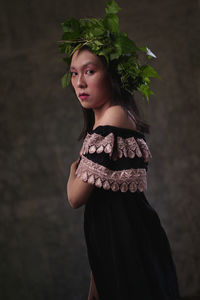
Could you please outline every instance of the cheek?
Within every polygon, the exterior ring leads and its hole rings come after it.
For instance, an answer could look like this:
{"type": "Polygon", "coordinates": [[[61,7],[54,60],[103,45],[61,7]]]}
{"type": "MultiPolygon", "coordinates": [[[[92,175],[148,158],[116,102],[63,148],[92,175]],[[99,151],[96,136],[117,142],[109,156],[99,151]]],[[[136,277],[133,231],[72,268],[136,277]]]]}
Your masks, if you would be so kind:
{"type": "Polygon", "coordinates": [[[71,79],[71,83],[74,88],[75,88],[74,81],[72,77],[71,79]]]}
{"type": "Polygon", "coordinates": [[[73,88],[75,93],[76,93],[77,87],[73,79],[71,79],[71,84],[73,88]]]}
{"type": "Polygon", "coordinates": [[[90,87],[94,89],[99,90],[102,92],[103,92],[103,91],[108,89],[108,82],[106,78],[104,77],[97,77],[90,80],[90,87]]]}

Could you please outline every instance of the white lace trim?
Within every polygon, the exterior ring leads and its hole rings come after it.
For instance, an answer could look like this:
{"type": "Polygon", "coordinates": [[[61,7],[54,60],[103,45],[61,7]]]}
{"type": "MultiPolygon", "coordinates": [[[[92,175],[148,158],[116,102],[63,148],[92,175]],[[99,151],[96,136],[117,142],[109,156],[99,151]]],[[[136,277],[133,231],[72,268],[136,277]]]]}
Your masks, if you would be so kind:
{"type": "Polygon", "coordinates": [[[103,152],[108,153],[110,157],[114,160],[116,160],[124,156],[125,157],[133,158],[136,156],[135,155],[139,157],[143,157],[145,162],[147,162],[152,156],[150,151],[144,139],[142,138],[137,138],[135,139],[134,137],[124,138],[117,136],[117,148],[114,152],[114,138],[115,138],[113,133],[111,133],[104,137],[104,136],[95,133],[91,134],[88,133],[83,143],[82,147],[80,151],[80,155],[88,153],[95,153],[93,152],[99,153],[103,152]]]}
{"type": "Polygon", "coordinates": [[[112,155],[114,143],[114,135],[115,134],[111,133],[104,137],[104,136],[95,133],[91,134],[88,133],[84,140],[83,145],[80,151],[80,155],[88,153],[93,153],[95,152],[100,153],[104,151],[104,152],[109,154],[111,157],[112,155]]]}
{"type": "Polygon", "coordinates": [[[125,192],[129,190],[131,192],[135,192],[137,189],[142,192],[147,189],[147,178],[146,169],[130,169],[115,171],[113,171],[88,159],[84,156],[82,156],[81,160],[77,168],[75,173],[77,177],[81,178],[85,182],[87,182],[94,185],[99,188],[103,187],[103,189],[107,190],[111,189],[112,191],[116,191],[120,190],[121,192],[125,192]]]}

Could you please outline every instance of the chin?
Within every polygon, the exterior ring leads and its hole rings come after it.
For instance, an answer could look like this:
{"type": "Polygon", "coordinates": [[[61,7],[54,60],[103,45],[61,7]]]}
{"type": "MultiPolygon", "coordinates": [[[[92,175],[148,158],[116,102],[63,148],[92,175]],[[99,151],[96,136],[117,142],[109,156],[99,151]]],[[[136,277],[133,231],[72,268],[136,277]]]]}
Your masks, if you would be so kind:
{"type": "Polygon", "coordinates": [[[82,107],[88,109],[86,108],[90,109],[94,108],[90,103],[82,102],[80,102],[80,103],[82,107]]]}

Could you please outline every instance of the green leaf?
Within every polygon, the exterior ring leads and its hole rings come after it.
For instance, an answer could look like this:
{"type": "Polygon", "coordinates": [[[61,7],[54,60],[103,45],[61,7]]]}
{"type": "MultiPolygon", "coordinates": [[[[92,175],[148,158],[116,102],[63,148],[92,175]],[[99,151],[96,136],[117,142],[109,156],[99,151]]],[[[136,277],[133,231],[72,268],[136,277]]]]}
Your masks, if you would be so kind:
{"type": "Polygon", "coordinates": [[[103,23],[103,19],[94,19],[95,21],[92,25],[91,29],[92,29],[94,36],[97,37],[103,35],[105,32],[105,28],[103,23]]]}
{"type": "Polygon", "coordinates": [[[65,44],[65,49],[64,54],[65,52],[67,56],[70,56],[71,52],[73,48],[71,45],[72,44],[65,44]]]}
{"type": "Polygon", "coordinates": [[[63,88],[69,85],[71,79],[71,75],[69,71],[65,74],[64,75],[61,79],[61,83],[63,88]]]}
{"type": "Polygon", "coordinates": [[[90,46],[92,50],[93,51],[97,51],[101,49],[101,48],[104,44],[101,42],[97,40],[94,40],[91,44],[91,46],[90,46]]]}
{"type": "Polygon", "coordinates": [[[111,53],[110,55],[110,59],[111,61],[119,58],[121,54],[121,53],[120,49],[115,49],[119,52],[111,53]]]}
{"type": "Polygon", "coordinates": [[[149,65],[145,65],[141,67],[142,75],[145,77],[155,77],[160,78],[160,77],[153,67],[152,67],[149,65]]]}
{"type": "Polygon", "coordinates": [[[107,63],[109,63],[109,59],[110,49],[108,48],[102,48],[98,53],[99,56],[104,56],[106,59],[107,63]]]}
{"type": "Polygon", "coordinates": [[[81,19],[80,23],[81,31],[81,35],[87,38],[91,38],[96,37],[94,38],[101,37],[105,32],[105,28],[103,23],[103,19],[99,19],[91,18],[89,19],[81,19]]]}
{"type": "Polygon", "coordinates": [[[117,12],[121,10],[121,9],[118,5],[114,0],[109,1],[107,3],[107,7],[105,8],[106,14],[114,14],[119,13],[117,12]]]}
{"type": "Polygon", "coordinates": [[[64,32],[79,32],[80,30],[80,26],[79,21],[74,18],[69,18],[69,19],[62,23],[61,24],[62,27],[64,32]]]}
{"type": "Polygon", "coordinates": [[[117,41],[113,44],[117,45],[116,44],[120,45],[121,51],[123,55],[128,54],[135,54],[136,56],[136,50],[138,49],[135,43],[131,40],[125,35],[120,33],[115,39],[117,41]]]}
{"type": "Polygon", "coordinates": [[[69,65],[70,64],[70,60],[71,60],[69,56],[67,56],[61,59],[69,65]]]}
{"type": "Polygon", "coordinates": [[[58,45],[59,50],[61,53],[65,53],[65,47],[66,49],[65,43],[62,43],[58,45]]]}
{"type": "Polygon", "coordinates": [[[144,79],[144,83],[145,81],[148,85],[150,83],[150,79],[147,77],[143,78],[144,79]]]}
{"type": "Polygon", "coordinates": [[[150,90],[149,85],[145,84],[142,84],[137,88],[138,90],[139,91],[144,95],[148,102],[149,102],[149,95],[153,95],[154,93],[154,92],[150,90]]]}
{"type": "Polygon", "coordinates": [[[83,44],[81,43],[79,43],[72,51],[70,54],[70,56],[72,56],[74,52],[78,49],[82,47],[83,44]]]}
{"type": "Polygon", "coordinates": [[[104,18],[104,25],[106,28],[107,29],[111,32],[119,32],[119,19],[117,15],[109,14],[104,18]]]}
{"type": "Polygon", "coordinates": [[[66,32],[68,33],[64,33],[62,36],[62,39],[64,42],[69,41],[70,43],[75,39],[78,37],[74,32],[66,32]]]}
{"type": "Polygon", "coordinates": [[[69,19],[62,23],[61,22],[62,29],[63,27],[64,34],[62,35],[62,39],[64,40],[68,40],[70,41],[75,39],[79,37],[81,33],[81,30],[79,21],[74,18],[69,18],[69,19]]]}
{"type": "Polygon", "coordinates": [[[103,34],[104,34],[105,29],[101,27],[97,26],[93,28],[93,35],[97,37],[102,35],[103,34]]]}
{"type": "MultiPolygon", "coordinates": [[[[61,24],[64,32],[61,43],[59,46],[60,52],[65,53],[66,57],[62,59],[69,65],[71,60],[71,57],[75,51],[85,45],[87,45],[94,54],[105,57],[108,64],[112,63],[112,68],[114,68],[120,77],[122,86],[126,90],[132,94],[137,89],[149,101],[149,95],[154,94],[150,89],[150,77],[155,77],[160,78],[155,69],[146,63],[142,66],[139,59],[139,54],[144,51],[148,60],[155,56],[150,49],[145,46],[138,48],[136,44],[129,38],[127,33],[121,32],[119,30],[119,19],[117,15],[118,11],[122,10],[114,0],[110,0],[107,2],[106,13],[104,19],[87,18],[76,20],[75,18],[71,18],[62,23],[61,24]]],[[[62,77],[61,82],[63,87],[67,86],[70,82],[71,78],[71,74],[68,68],[68,72],[62,77]]]]}
{"type": "Polygon", "coordinates": [[[139,47],[140,50],[145,53],[147,52],[147,50],[146,46],[141,46],[143,47],[139,47]]]}
{"type": "Polygon", "coordinates": [[[98,40],[95,40],[94,43],[99,46],[103,46],[104,44],[98,40]]]}

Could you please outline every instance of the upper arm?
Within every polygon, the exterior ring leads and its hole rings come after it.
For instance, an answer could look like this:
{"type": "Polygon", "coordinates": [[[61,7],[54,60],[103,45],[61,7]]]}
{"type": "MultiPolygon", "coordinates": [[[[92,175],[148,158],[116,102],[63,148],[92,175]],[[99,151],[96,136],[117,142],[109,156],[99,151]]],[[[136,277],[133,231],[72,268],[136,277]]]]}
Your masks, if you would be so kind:
{"type": "Polygon", "coordinates": [[[91,191],[92,187],[86,184],[86,182],[96,188],[100,188],[104,190],[108,190],[125,192],[129,190],[134,193],[137,189],[143,191],[147,188],[146,177],[147,164],[151,154],[145,141],[144,135],[138,133],[137,136],[130,135],[126,130],[123,137],[117,134],[117,131],[109,127],[103,127],[99,126],[92,134],[88,133],[85,139],[80,152],[81,158],[80,162],[76,170],[75,174],[83,183],[77,180],[75,182],[75,186],[79,193],[76,199],[77,207],[84,203],[83,194],[91,191]],[[121,169],[121,158],[123,158],[123,169],[121,169]]]}
{"type": "MultiPolygon", "coordinates": [[[[99,187],[103,186],[102,182],[104,182],[105,188],[106,190],[107,182],[106,177],[107,179],[108,174],[113,173],[109,169],[112,164],[111,154],[114,149],[114,134],[111,133],[106,137],[100,134],[95,134],[89,137],[89,140],[84,140],[85,146],[85,152],[82,158],[76,172],[77,177],[75,179],[73,183],[72,189],[70,193],[71,199],[68,197],[69,202],[73,208],[77,208],[81,206],[86,203],[95,185],[99,187]],[[91,145],[91,151],[88,150],[91,145]],[[98,152],[95,148],[99,148],[98,152]]],[[[108,108],[101,121],[101,125],[110,125],[118,127],[130,128],[133,129],[134,125],[132,121],[132,125],[129,120],[125,111],[119,106],[115,106],[108,108]]]]}

